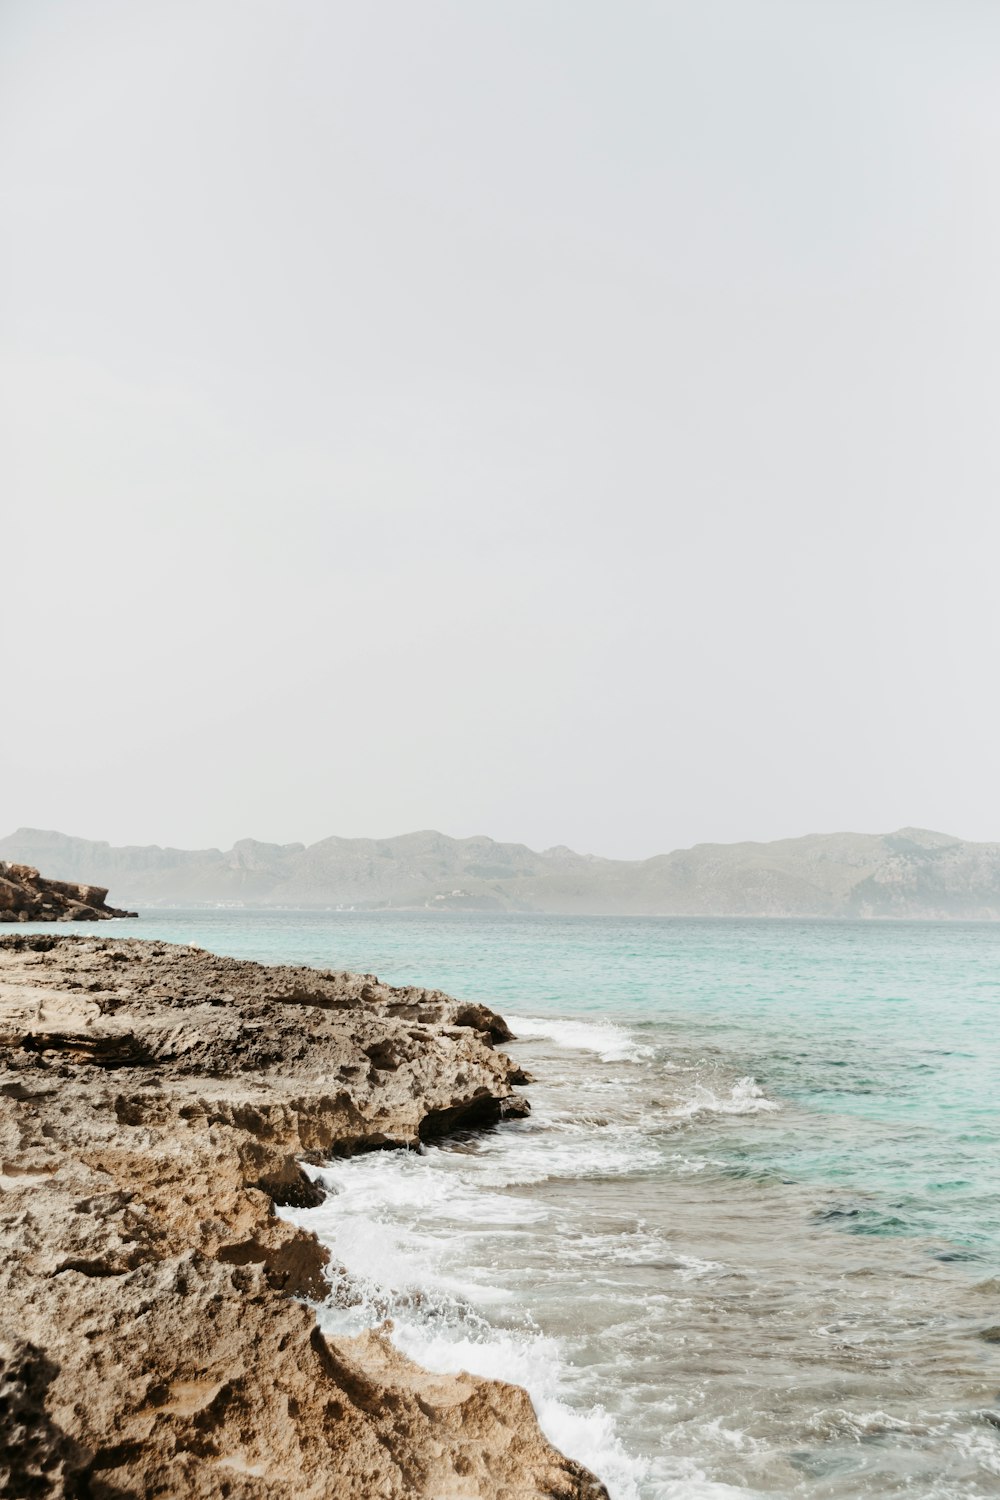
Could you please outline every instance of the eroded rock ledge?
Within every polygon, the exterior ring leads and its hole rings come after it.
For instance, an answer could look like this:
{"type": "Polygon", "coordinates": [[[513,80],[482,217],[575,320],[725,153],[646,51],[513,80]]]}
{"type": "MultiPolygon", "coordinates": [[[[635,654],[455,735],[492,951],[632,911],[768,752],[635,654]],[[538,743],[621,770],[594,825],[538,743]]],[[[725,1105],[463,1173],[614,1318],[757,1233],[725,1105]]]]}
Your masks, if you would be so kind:
{"type": "Polygon", "coordinates": [[[603,1485],[544,1441],[523,1390],[469,1376],[434,1377],[400,1356],[383,1331],[340,1340],[323,1337],[304,1298],[325,1294],[325,1253],[315,1238],[274,1215],[274,1204],[317,1201],[299,1160],[415,1143],[441,1131],[527,1112],[512,1086],[523,1077],[493,1045],[510,1034],[495,1013],[423,989],[394,989],[369,976],[259,966],[168,944],[12,933],[0,941],[0,1492],[13,1497],[201,1497],[378,1500],[531,1500],[607,1500],[603,1485]]]}
{"type": "Polygon", "coordinates": [[[107,888],[48,879],[32,866],[0,861],[0,922],[83,921],[136,917],[138,913],[112,908],[106,904],[107,888]]]}

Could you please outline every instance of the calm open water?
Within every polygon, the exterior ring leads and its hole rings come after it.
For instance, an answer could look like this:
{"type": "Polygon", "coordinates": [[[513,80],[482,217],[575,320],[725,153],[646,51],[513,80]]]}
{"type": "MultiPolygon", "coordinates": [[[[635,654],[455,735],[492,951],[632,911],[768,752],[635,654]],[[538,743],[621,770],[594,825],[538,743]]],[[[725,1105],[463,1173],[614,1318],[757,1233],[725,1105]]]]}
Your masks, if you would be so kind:
{"type": "Polygon", "coordinates": [[[511,1378],[529,1387],[543,1426],[557,1444],[601,1474],[616,1500],[698,1500],[765,1495],[840,1500],[879,1495],[944,1500],[1000,1495],[1000,927],[988,925],[221,911],[162,912],[110,931],[189,942],[243,957],[365,970],[391,982],[428,984],[496,1006],[522,1039],[511,1049],[534,1075],[531,1119],[419,1153],[382,1154],[333,1164],[319,1174],[333,1191],[322,1207],[298,1216],[329,1242],[341,1274],[323,1318],[329,1329],[357,1329],[391,1316],[398,1345],[426,1365],[511,1378]]]}

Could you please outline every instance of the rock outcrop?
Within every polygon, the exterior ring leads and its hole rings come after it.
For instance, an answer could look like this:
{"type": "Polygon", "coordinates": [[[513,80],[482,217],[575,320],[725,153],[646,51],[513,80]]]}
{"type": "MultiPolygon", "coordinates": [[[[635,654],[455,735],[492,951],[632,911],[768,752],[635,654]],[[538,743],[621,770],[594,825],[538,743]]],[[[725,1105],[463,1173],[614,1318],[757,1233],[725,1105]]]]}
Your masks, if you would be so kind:
{"type": "Polygon", "coordinates": [[[456,1127],[487,1124],[528,1110],[512,1086],[523,1076],[493,1044],[510,1036],[500,1016],[433,991],[389,988],[373,977],[255,965],[172,945],[48,934],[8,934],[0,942],[0,1492],[13,1497],[160,1497],[426,1500],[607,1499],[602,1485],[546,1443],[523,1390],[469,1376],[432,1377],[395,1351],[386,1328],[355,1338],[324,1338],[308,1302],[326,1294],[325,1252],[315,1238],[276,1215],[274,1205],[317,1202],[318,1191],[299,1162],[378,1148],[411,1146],[456,1127]]]}
{"type": "Polygon", "coordinates": [[[97,886],[49,879],[41,876],[38,870],[28,865],[0,861],[0,922],[57,921],[87,921],[138,916],[136,912],[116,909],[106,905],[108,889],[97,886]]]}

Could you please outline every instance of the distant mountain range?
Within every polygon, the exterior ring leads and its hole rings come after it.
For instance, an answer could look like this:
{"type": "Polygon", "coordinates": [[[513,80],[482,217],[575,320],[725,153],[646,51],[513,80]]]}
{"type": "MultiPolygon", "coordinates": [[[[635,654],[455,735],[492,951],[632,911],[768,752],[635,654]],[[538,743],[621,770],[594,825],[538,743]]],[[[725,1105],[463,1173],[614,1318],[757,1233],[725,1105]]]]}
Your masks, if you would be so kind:
{"type": "Polygon", "coordinates": [[[115,903],[132,907],[228,905],[311,908],[421,909],[591,914],[952,918],[1000,918],[1000,844],[971,842],[914,827],[883,835],[843,833],[812,835],[767,843],[703,844],[637,862],[606,859],[557,847],[542,852],[481,837],[455,839],[436,832],[420,832],[382,840],[328,838],[310,846],[240,840],[229,852],[112,845],[24,827],[0,841],[0,859],[33,865],[47,877],[109,887],[115,903]]]}

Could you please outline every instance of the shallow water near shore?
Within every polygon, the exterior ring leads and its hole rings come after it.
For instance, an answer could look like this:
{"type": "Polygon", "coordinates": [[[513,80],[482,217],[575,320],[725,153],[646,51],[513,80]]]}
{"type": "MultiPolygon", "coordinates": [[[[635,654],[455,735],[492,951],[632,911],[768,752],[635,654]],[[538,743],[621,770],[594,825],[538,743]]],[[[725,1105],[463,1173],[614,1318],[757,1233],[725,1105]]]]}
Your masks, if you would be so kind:
{"type": "Polygon", "coordinates": [[[97,932],[191,942],[239,956],[373,971],[388,982],[429,984],[497,1007],[520,1038],[510,1049],[533,1075],[530,1118],[415,1153],[378,1154],[321,1168],[330,1195],[320,1208],[296,1215],[329,1242],[341,1274],[321,1318],[330,1329],[355,1330],[392,1317],[397,1344],[426,1366],[508,1378],[528,1386],[547,1435],[606,1480],[614,1500],[786,1496],[834,1500],[896,1495],[934,1500],[1000,1495],[1000,1119],[998,1111],[1000,928],[985,924],[928,924],[165,910],[97,932]]]}

